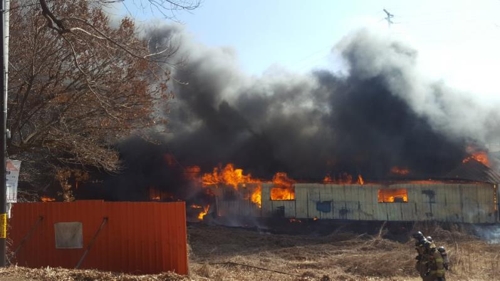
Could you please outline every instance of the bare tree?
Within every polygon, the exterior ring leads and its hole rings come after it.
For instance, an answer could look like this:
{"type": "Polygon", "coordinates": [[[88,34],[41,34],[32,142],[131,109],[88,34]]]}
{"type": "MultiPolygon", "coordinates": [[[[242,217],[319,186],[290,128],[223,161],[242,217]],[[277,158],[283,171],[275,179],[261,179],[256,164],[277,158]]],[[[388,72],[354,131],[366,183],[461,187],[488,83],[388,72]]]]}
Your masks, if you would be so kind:
{"type": "MultiPolygon", "coordinates": [[[[171,19],[175,19],[177,12],[185,11],[189,12],[199,8],[202,2],[201,0],[135,0],[131,2],[134,7],[153,12],[158,12],[166,18],[171,19]]],[[[130,8],[126,5],[124,0],[95,0],[102,4],[113,4],[120,3],[124,5],[128,10],[130,8]]]]}
{"type": "MultiPolygon", "coordinates": [[[[24,169],[34,181],[40,180],[35,174],[58,180],[64,190],[71,178],[88,179],[84,171],[90,167],[111,172],[119,170],[120,166],[118,155],[112,146],[120,139],[145,128],[151,128],[164,122],[161,114],[155,114],[155,109],[162,108],[157,103],[165,103],[171,97],[167,85],[169,73],[162,70],[158,59],[165,60],[170,56],[151,56],[147,41],[137,37],[134,21],[125,17],[117,28],[111,27],[108,18],[99,6],[91,6],[87,0],[51,0],[49,6],[44,0],[40,0],[40,6],[16,4],[11,8],[9,94],[8,109],[8,124],[13,135],[8,144],[9,153],[25,161],[24,169]]],[[[162,50],[168,54],[176,50],[162,50]]]]}

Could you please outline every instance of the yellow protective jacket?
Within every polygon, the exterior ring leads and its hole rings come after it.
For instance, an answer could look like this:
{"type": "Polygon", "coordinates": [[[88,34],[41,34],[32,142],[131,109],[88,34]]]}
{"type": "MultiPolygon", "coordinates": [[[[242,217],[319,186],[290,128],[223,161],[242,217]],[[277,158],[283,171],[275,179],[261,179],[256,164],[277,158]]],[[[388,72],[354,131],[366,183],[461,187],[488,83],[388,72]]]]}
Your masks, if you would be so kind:
{"type": "Polygon", "coordinates": [[[445,269],[443,264],[444,262],[443,257],[442,257],[440,252],[438,252],[436,248],[432,248],[427,255],[427,261],[428,275],[436,277],[444,277],[445,273],[445,269]]]}

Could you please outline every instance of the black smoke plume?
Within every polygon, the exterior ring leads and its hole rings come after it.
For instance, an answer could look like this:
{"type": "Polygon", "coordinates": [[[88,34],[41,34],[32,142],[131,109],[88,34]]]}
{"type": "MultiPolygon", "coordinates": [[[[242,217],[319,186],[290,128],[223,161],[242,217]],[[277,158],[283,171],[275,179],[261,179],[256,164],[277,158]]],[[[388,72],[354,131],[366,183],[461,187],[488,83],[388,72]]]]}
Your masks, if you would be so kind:
{"type": "Polygon", "coordinates": [[[108,186],[114,186],[136,195],[149,186],[175,190],[187,185],[180,176],[184,166],[199,165],[202,172],[210,172],[214,167],[231,163],[258,178],[269,179],[277,172],[286,172],[290,178],[300,181],[320,181],[327,175],[335,176],[344,173],[355,175],[361,174],[366,180],[383,180],[391,177],[390,168],[397,166],[411,171],[410,176],[416,178],[438,177],[456,167],[466,155],[466,145],[472,142],[481,146],[496,133],[499,118],[492,110],[481,108],[463,94],[450,89],[440,82],[428,82],[419,75],[416,64],[417,52],[403,43],[394,41],[366,30],[357,31],[345,37],[333,50],[341,54],[347,69],[346,74],[339,74],[326,70],[316,70],[307,75],[271,69],[258,77],[247,75],[239,70],[234,52],[229,49],[206,47],[195,43],[177,26],[168,26],[149,30],[148,37],[161,46],[165,41],[178,40],[180,64],[173,70],[175,99],[170,104],[168,119],[168,135],[160,146],[133,141],[126,142],[120,147],[128,172],[104,182],[108,186]],[[173,155],[178,164],[175,168],[162,163],[164,153],[173,155]]]}

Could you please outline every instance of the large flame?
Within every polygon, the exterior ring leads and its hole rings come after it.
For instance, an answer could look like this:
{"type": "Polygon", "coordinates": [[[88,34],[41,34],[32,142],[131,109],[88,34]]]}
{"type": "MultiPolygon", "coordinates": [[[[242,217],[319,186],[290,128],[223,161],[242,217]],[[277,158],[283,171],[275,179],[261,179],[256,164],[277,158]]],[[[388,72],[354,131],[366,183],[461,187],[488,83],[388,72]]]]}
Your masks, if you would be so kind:
{"type": "Polygon", "coordinates": [[[250,174],[246,175],[244,174],[242,169],[235,169],[232,163],[226,165],[223,169],[215,168],[213,169],[212,173],[205,173],[202,177],[202,185],[205,187],[209,186],[228,185],[232,186],[237,191],[239,185],[244,185],[250,183],[257,184],[250,196],[250,200],[254,203],[260,208],[261,206],[261,194],[262,190],[261,185],[261,181],[257,179],[252,178],[250,174]]]}
{"type": "Polygon", "coordinates": [[[274,186],[271,190],[270,192],[271,200],[294,200],[295,198],[295,190],[293,184],[296,182],[291,179],[288,178],[286,173],[279,172],[278,171],[273,178],[273,182],[274,186]]]}
{"type": "Polygon", "coordinates": [[[239,184],[252,183],[260,183],[260,181],[252,178],[250,174],[244,175],[242,169],[235,169],[233,164],[228,164],[222,169],[214,168],[212,173],[207,173],[202,176],[202,180],[203,186],[217,185],[220,184],[231,185],[237,190],[239,184]]]}

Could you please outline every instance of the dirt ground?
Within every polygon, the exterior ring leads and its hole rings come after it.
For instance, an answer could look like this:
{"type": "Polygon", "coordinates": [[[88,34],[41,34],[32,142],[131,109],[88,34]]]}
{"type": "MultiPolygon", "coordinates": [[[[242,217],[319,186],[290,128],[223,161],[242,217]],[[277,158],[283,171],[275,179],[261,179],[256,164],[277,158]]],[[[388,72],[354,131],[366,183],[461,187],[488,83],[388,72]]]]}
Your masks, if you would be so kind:
{"type": "MultiPolygon", "coordinates": [[[[189,224],[188,229],[190,276],[180,276],[170,273],[166,274],[141,276],[120,274],[90,270],[70,270],[49,268],[35,269],[12,267],[0,269],[0,280],[13,281],[36,280],[203,280],[260,280],[301,281],[311,280],[326,281],[330,280],[353,281],[373,280],[388,281],[404,280],[413,281],[420,280],[414,269],[415,256],[414,243],[409,239],[409,233],[399,235],[399,239],[395,239],[384,228],[374,229],[369,233],[352,232],[348,229],[337,229],[327,234],[314,232],[297,235],[272,233],[266,230],[254,228],[238,228],[199,224],[189,224]]],[[[474,236],[459,228],[451,228],[447,230],[434,225],[416,226],[427,235],[432,235],[438,245],[446,246],[451,262],[451,268],[447,273],[447,280],[500,280],[500,244],[491,244],[474,236]]]]}

